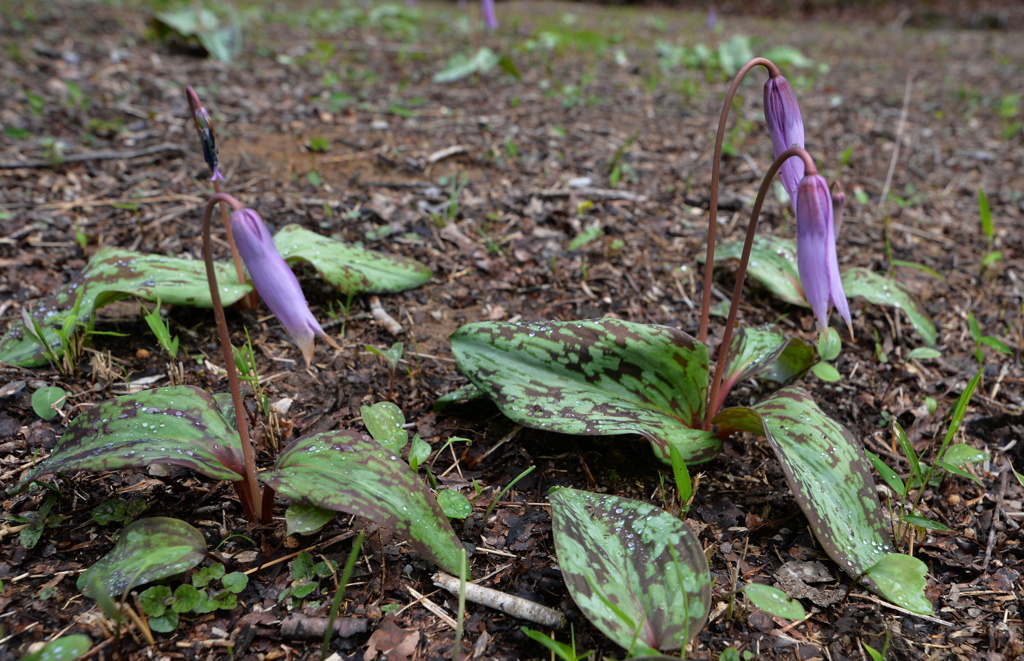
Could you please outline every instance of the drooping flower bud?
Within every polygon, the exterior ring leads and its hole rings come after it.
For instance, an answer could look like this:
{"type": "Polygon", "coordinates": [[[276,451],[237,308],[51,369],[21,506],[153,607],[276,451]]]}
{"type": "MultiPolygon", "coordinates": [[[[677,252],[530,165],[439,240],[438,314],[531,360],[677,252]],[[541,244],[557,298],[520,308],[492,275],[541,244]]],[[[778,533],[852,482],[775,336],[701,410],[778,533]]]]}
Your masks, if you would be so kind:
{"type": "Polygon", "coordinates": [[[186,89],[186,94],[200,140],[204,158],[211,172],[210,181],[224,180],[223,175],[219,172],[215,132],[209,114],[201,102],[193,87],[189,86],[186,89]]]}
{"type": "MultiPolygon", "coordinates": [[[[793,146],[804,147],[804,127],[800,111],[791,86],[782,75],[768,78],[764,88],[764,110],[766,122],[773,146],[774,158],[778,158],[785,150],[793,146]]],[[[795,210],[797,203],[797,190],[805,172],[805,166],[801,158],[790,158],[779,168],[779,176],[783,186],[788,194],[795,210]]]]}
{"type": "Polygon", "coordinates": [[[481,0],[481,9],[486,27],[490,30],[496,30],[499,26],[496,15],[494,0],[481,0]]]}
{"type": "Polygon", "coordinates": [[[325,333],[311,312],[295,275],[279,253],[268,230],[257,212],[252,209],[240,209],[231,214],[231,224],[236,242],[254,285],[262,298],[299,348],[308,367],[312,361],[314,336],[321,335],[333,348],[339,348],[335,341],[325,333]]]}
{"type": "Polygon", "coordinates": [[[797,260],[799,273],[805,296],[816,318],[820,331],[828,328],[828,316],[831,304],[835,306],[852,331],[851,317],[839,273],[833,212],[833,203],[826,180],[818,174],[804,176],[799,184],[796,199],[797,245],[797,260]]]}

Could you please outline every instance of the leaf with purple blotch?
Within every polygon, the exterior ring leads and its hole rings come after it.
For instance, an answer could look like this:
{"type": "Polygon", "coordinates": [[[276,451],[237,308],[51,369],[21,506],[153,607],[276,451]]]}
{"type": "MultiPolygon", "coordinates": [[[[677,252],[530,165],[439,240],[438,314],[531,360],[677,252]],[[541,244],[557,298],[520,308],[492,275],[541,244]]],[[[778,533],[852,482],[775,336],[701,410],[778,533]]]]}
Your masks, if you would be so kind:
{"type": "Polygon", "coordinates": [[[552,527],[559,566],[573,599],[591,622],[620,646],[637,653],[681,649],[701,630],[709,613],[711,597],[711,577],[702,547],[685,523],[661,509],[640,501],[609,495],[561,488],[551,491],[552,527]]]}
{"type": "Polygon", "coordinates": [[[260,474],[259,478],[279,493],[307,505],[359,515],[392,529],[402,538],[409,540],[417,550],[448,572],[458,573],[463,549],[437,500],[424,483],[397,454],[369,437],[347,430],[314,434],[294,440],[278,457],[274,469],[260,474]]]}
{"type": "Polygon", "coordinates": [[[86,596],[97,598],[91,591],[98,587],[105,591],[106,596],[119,596],[132,587],[162,579],[188,570],[202,562],[207,550],[206,542],[202,534],[192,526],[181,520],[165,517],[155,517],[135,521],[124,528],[113,549],[79,576],[77,586],[86,596]]]}
{"type": "Polygon", "coordinates": [[[812,345],[800,338],[786,336],[780,328],[772,323],[755,327],[741,327],[733,338],[727,357],[724,380],[720,396],[722,400],[735,384],[755,376],[784,385],[800,377],[816,362],[815,350],[812,345]]]}
{"type": "Polygon", "coordinates": [[[215,480],[241,481],[244,464],[240,438],[228,422],[210,394],[193,386],[176,386],[149,390],[116,398],[100,403],[75,418],[69,425],[48,457],[28,472],[16,488],[21,491],[31,481],[48,474],[73,471],[103,471],[145,467],[154,464],[171,464],[185,466],[215,480]]]}
{"type": "MultiPolygon", "coordinates": [[[[97,309],[121,298],[135,296],[150,301],[160,300],[163,304],[211,308],[210,292],[204,261],[141,253],[106,246],[96,252],[82,272],[70,282],[58,288],[33,306],[31,315],[43,330],[44,340],[56,351],[61,351],[61,342],[54,329],[62,324],[64,318],[73,311],[80,289],[82,290],[77,316],[79,323],[86,324],[97,309]]],[[[47,359],[38,342],[26,329],[24,322],[16,320],[0,341],[0,361],[24,367],[32,367],[47,364],[47,359]]],[[[227,264],[215,264],[221,298],[226,307],[251,291],[251,284],[238,284],[234,268],[227,264]]]]}
{"type": "Polygon", "coordinates": [[[881,584],[870,578],[869,570],[894,551],[883,517],[869,463],[861,446],[844,427],[824,414],[807,392],[800,388],[787,386],[750,408],[738,407],[723,410],[712,420],[722,434],[745,431],[766,437],[779,459],[792,491],[821,546],[844,571],[873,591],[899,605],[912,610],[920,607],[920,596],[914,592],[917,586],[901,586],[890,583],[881,584]]]}
{"type": "Polygon", "coordinates": [[[673,444],[688,464],[714,459],[722,445],[718,437],[701,429],[706,405],[709,369],[707,347],[677,329],[607,318],[581,321],[516,323],[482,322],[464,326],[451,336],[452,347],[459,369],[511,419],[521,425],[561,433],[583,435],[639,434],[648,439],[660,460],[670,464],[668,446],[673,444]]]}

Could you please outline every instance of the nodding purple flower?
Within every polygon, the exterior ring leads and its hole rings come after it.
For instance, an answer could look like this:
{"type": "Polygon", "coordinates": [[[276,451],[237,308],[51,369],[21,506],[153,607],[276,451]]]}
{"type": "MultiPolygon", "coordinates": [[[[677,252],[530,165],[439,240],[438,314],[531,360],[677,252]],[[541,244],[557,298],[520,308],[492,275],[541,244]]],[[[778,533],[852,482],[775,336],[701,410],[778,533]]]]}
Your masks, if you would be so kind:
{"type": "MultiPolygon", "coordinates": [[[[804,147],[804,127],[800,111],[791,86],[782,75],[769,78],[764,87],[764,110],[766,122],[773,145],[775,159],[787,149],[793,146],[804,147]]],[[[803,160],[795,157],[787,160],[779,169],[779,176],[783,186],[790,197],[794,210],[797,205],[797,189],[806,172],[803,160]]]]}
{"type": "Polygon", "coordinates": [[[494,0],[481,0],[481,9],[486,27],[490,30],[496,30],[499,26],[496,15],[494,0]]]}
{"type": "Polygon", "coordinates": [[[848,305],[841,281],[836,250],[836,236],[833,212],[833,202],[826,179],[815,173],[803,177],[798,186],[796,198],[797,246],[798,269],[805,296],[816,318],[820,330],[828,329],[828,316],[830,305],[834,305],[852,332],[852,323],[848,305]]]}
{"type": "Polygon", "coordinates": [[[333,348],[339,348],[332,338],[325,333],[311,312],[295,275],[279,253],[266,226],[254,209],[240,209],[231,214],[231,225],[238,249],[244,261],[254,285],[268,307],[300,349],[308,367],[312,361],[314,336],[321,335],[333,348]]]}
{"type": "Polygon", "coordinates": [[[215,132],[209,114],[201,102],[193,87],[189,86],[186,89],[186,94],[200,140],[204,158],[211,172],[210,182],[224,179],[218,168],[218,151],[216,145],[215,132]]]}

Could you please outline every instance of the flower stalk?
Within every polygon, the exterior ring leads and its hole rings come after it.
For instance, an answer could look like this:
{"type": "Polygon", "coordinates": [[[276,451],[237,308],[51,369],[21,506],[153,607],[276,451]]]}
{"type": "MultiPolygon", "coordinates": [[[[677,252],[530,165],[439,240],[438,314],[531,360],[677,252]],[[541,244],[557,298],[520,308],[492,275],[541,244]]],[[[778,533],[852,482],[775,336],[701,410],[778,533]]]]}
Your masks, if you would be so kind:
{"type": "Polygon", "coordinates": [[[265,506],[256,477],[255,454],[249,432],[239,381],[235,367],[233,349],[221,299],[212,255],[211,220],[213,207],[218,204],[229,205],[239,210],[243,206],[232,196],[222,193],[216,193],[209,200],[205,206],[202,229],[202,250],[211,296],[212,305],[222,348],[228,382],[234,408],[244,461],[243,482],[233,482],[247,518],[251,521],[269,522],[270,509],[265,506]]]}

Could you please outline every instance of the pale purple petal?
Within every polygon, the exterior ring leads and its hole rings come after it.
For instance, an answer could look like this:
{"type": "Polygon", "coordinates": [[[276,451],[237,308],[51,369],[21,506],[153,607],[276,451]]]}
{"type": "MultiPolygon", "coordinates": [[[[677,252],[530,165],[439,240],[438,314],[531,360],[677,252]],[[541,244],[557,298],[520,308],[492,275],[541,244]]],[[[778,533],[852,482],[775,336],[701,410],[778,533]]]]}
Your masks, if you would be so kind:
{"type": "Polygon", "coordinates": [[[808,175],[803,178],[798,186],[796,211],[797,227],[797,259],[799,273],[805,296],[814,314],[820,329],[828,328],[828,316],[830,305],[834,304],[849,326],[851,322],[849,310],[841,282],[835,243],[835,232],[833,218],[833,205],[827,182],[820,175],[808,175]]]}
{"type": "Polygon", "coordinates": [[[333,344],[312,314],[296,277],[291,269],[278,252],[270,234],[259,215],[253,209],[243,209],[232,212],[231,223],[235,241],[253,282],[262,299],[300,349],[308,366],[312,357],[314,336],[320,335],[333,344]]]}
{"type": "Polygon", "coordinates": [[[481,9],[485,24],[489,30],[496,30],[499,26],[496,15],[494,0],[481,0],[481,9]]]}
{"type": "MultiPolygon", "coordinates": [[[[766,122],[773,145],[774,158],[778,158],[785,150],[793,146],[804,147],[804,127],[800,111],[791,86],[783,76],[769,77],[764,88],[764,109],[766,122]]],[[[790,197],[795,211],[798,186],[804,176],[805,168],[803,160],[795,157],[787,160],[779,169],[779,178],[790,197]]]]}

